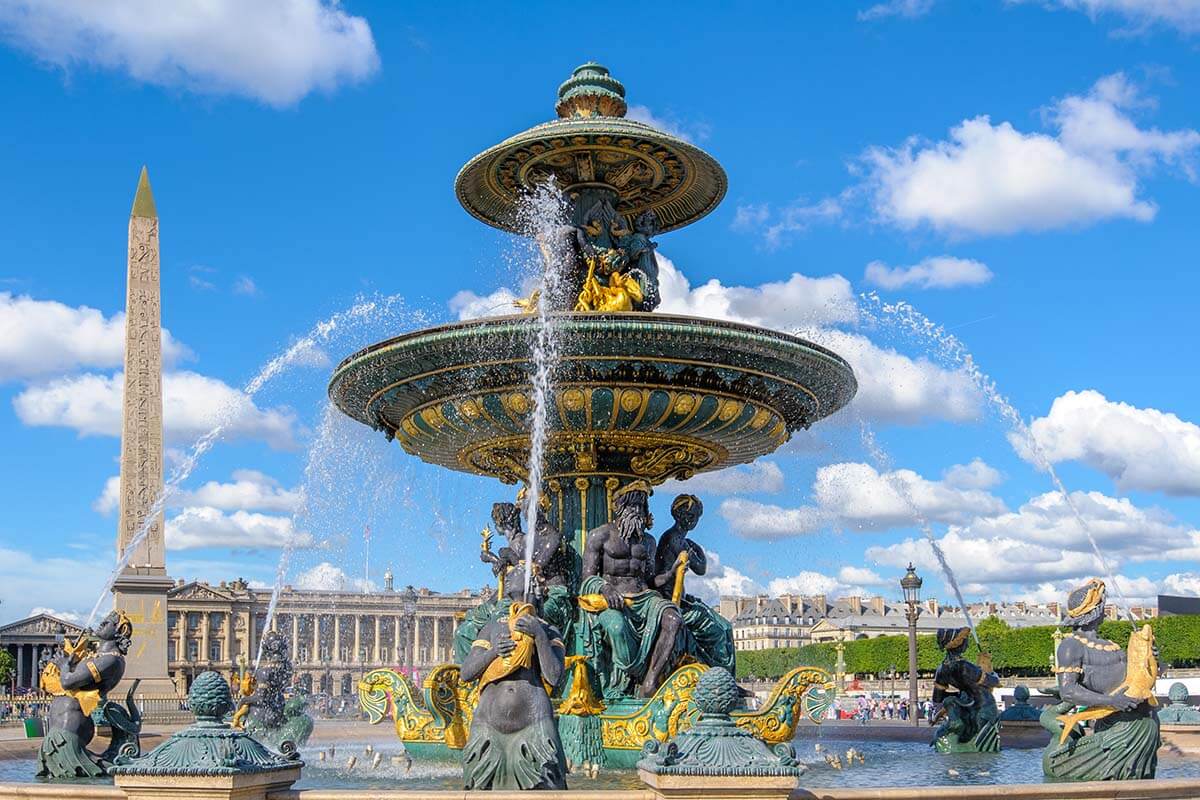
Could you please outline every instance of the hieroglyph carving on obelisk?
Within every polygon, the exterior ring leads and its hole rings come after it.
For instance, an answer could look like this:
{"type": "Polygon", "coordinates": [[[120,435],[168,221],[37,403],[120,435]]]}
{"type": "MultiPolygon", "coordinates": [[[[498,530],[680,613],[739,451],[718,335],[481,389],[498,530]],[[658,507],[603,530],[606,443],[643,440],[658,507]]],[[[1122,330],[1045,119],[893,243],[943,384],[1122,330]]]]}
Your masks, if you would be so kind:
{"type": "Polygon", "coordinates": [[[141,694],[173,694],[177,689],[168,676],[167,593],[173,583],[166,574],[163,515],[155,506],[163,487],[163,428],[160,294],[159,223],[147,172],[143,167],[129,221],[125,365],[120,481],[120,515],[116,551],[120,559],[130,550],[126,564],[114,584],[114,607],[126,611],[134,625],[133,638],[120,693],[134,680],[140,680],[141,694]],[[154,516],[143,538],[137,537],[152,512],[154,516]]]}
{"type": "MultiPolygon", "coordinates": [[[[147,174],[143,167],[129,222],[123,431],[121,454],[120,528],[118,534],[118,552],[124,554],[144,524],[163,488],[162,435],[162,368],[160,290],[159,223],[147,174]]],[[[160,510],[145,536],[128,559],[128,571],[138,574],[164,575],[165,567],[162,514],[160,510]]]]}

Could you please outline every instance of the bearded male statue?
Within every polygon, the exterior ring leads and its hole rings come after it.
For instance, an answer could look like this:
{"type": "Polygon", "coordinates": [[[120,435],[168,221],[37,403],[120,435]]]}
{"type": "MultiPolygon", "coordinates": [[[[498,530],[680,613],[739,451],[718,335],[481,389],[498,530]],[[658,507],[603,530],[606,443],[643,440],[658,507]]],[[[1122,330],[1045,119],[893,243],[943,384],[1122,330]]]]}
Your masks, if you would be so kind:
{"type": "Polygon", "coordinates": [[[613,521],[589,531],[585,549],[579,601],[583,614],[589,651],[596,656],[597,671],[603,695],[610,698],[636,693],[639,697],[651,697],[672,670],[684,644],[685,630],[679,607],[659,593],[674,581],[674,569],[656,575],[656,541],[647,531],[652,523],[647,501],[652,491],[646,481],[634,481],[613,494],[613,521]]]}

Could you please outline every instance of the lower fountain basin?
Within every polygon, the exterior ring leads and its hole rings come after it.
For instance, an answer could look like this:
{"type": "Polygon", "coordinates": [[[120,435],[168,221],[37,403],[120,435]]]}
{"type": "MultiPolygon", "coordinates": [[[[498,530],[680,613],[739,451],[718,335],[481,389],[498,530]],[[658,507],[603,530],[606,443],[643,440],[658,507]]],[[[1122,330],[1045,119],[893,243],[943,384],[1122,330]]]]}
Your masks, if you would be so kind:
{"type": "MultiPolygon", "coordinates": [[[[791,435],[845,406],[858,390],[853,372],[841,356],[799,337],[743,324],[679,316],[641,313],[607,314],[559,313],[550,317],[557,353],[553,369],[545,477],[597,474],[655,482],[754,461],[785,443],[791,435]]],[[[453,324],[388,339],[350,356],[337,367],[329,387],[330,398],[344,413],[398,440],[406,451],[442,467],[495,477],[509,484],[525,479],[533,408],[531,355],[538,319],[524,314],[453,324]]]]}

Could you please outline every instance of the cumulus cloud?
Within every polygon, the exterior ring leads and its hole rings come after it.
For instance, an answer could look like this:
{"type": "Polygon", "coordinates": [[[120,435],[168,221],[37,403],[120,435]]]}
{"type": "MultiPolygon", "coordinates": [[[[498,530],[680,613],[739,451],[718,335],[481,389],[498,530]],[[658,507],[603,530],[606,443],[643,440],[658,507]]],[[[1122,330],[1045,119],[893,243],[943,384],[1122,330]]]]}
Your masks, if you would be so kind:
{"type": "Polygon", "coordinates": [[[708,137],[710,132],[708,125],[698,124],[693,124],[685,126],[672,117],[665,117],[660,114],[655,114],[648,106],[635,104],[628,107],[626,118],[645,124],[688,142],[702,141],[708,137]]]}
{"type": "Polygon", "coordinates": [[[685,481],[672,480],[665,483],[661,490],[663,494],[690,493],[702,496],[760,493],[778,493],[784,488],[785,476],[778,464],[772,461],[761,460],[754,463],[697,475],[685,481]]]}
{"type": "Polygon", "coordinates": [[[1168,575],[1163,579],[1163,593],[1180,596],[1200,596],[1200,574],[1188,572],[1168,575]]]}
{"type": "MultiPolygon", "coordinates": [[[[125,314],[121,312],[107,317],[99,310],[85,306],[70,306],[56,301],[36,300],[28,296],[0,292],[0,381],[36,379],[65,373],[81,368],[108,368],[121,366],[124,358],[125,332],[125,314]]],[[[188,349],[172,337],[168,330],[162,329],[162,343],[164,362],[173,363],[191,355],[188,349]]]]}
{"type": "Polygon", "coordinates": [[[813,278],[795,272],[785,281],[768,282],[754,287],[724,285],[715,277],[694,288],[688,279],[669,258],[659,254],[657,258],[659,269],[660,293],[663,299],[658,311],[663,312],[742,322],[782,330],[793,330],[808,326],[853,323],[858,319],[857,304],[850,282],[840,275],[813,278]]]}
{"type": "MultiPolygon", "coordinates": [[[[225,425],[223,437],[233,439],[259,439],[278,449],[295,448],[296,417],[292,411],[282,407],[262,409],[243,393],[214,378],[187,371],[164,372],[162,386],[163,396],[164,432],[166,443],[190,442],[219,423],[225,425]]],[[[32,426],[56,426],[74,429],[82,436],[96,435],[120,436],[122,420],[123,372],[110,376],[86,373],[28,386],[13,399],[14,409],[23,423],[32,426]]]]}
{"type": "Polygon", "coordinates": [[[48,615],[69,622],[82,625],[86,618],[82,613],[67,611],[60,611],[50,607],[39,606],[30,609],[27,616],[31,616],[48,615]]]}
{"type": "Polygon", "coordinates": [[[776,596],[785,594],[796,595],[809,595],[822,594],[832,597],[868,594],[863,587],[845,583],[838,577],[832,577],[816,571],[803,570],[793,575],[775,578],[767,583],[767,592],[771,595],[776,596]]]}
{"type": "MultiPolygon", "coordinates": [[[[1174,28],[1184,34],[1200,34],[1200,5],[1190,0],[1037,0],[1048,6],[1084,12],[1094,20],[1105,17],[1117,17],[1125,22],[1124,32],[1141,33],[1153,27],[1162,26],[1174,28]]],[[[1011,3],[1028,2],[1032,0],[1007,0],[1011,3]]]]}
{"type": "Polygon", "coordinates": [[[943,289],[982,285],[991,280],[993,274],[986,265],[979,261],[948,256],[927,257],[915,265],[904,267],[890,267],[882,261],[872,261],[867,265],[864,277],[867,282],[884,289],[893,290],[909,287],[925,289],[943,289]]]}
{"type": "Polygon", "coordinates": [[[238,511],[228,514],[214,507],[187,507],[174,517],[167,520],[164,533],[167,549],[173,551],[217,547],[224,547],[240,549],[281,548],[290,543],[298,548],[312,545],[312,537],[307,533],[295,531],[290,517],[238,511]]]}
{"type": "Polygon", "coordinates": [[[923,356],[915,359],[889,348],[881,347],[863,335],[834,329],[800,330],[801,334],[841,355],[852,367],[858,382],[858,391],[850,406],[862,417],[870,420],[903,424],[914,424],[932,419],[966,422],[977,420],[981,413],[982,401],[978,389],[965,372],[946,370],[923,356]]]}
{"type": "Polygon", "coordinates": [[[480,295],[468,290],[459,291],[451,298],[448,304],[451,312],[461,321],[491,316],[497,316],[515,313],[514,301],[518,298],[514,292],[506,288],[500,288],[487,295],[480,295]]]}
{"type": "MultiPolygon", "coordinates": [[[[293,513],[299,509],[303,498],[300,490],[283,488],[277,480],[259,471],[243,469],[234,471],[230,482],[208,481],[195,490],[177,489],[166,498],[166,508],[181,508],[189,506],[207,506],[226,511],[242,510],[293,513]]],[[[102,493],[93,503],[93,508],[100,513],[112,513],[118,509],[120,497],[120,476],[111,476],[106,482],[102,493]]]]}
{"type": "Polygon", "coordinates": [[[962,489],[986,489],[998,485],[1002,479],[1000,472],[980,459],[976,458],[967,464],[953,465],[943,472],[943,482],[949,486],[962,489]]]}
{"type": "Polygon", "coordinates": [[[707,558],[707,571],[703,577],[690,573],[686,576],[686,591],[714,606],[722,595],[748,596],[762,593],[766,590],[761,584],[735,568],[724,564],[716,552],[710,550],[706,552],[707,558]]]}
{"type": "Polygon", "coordinates": [[[1117,218],[1150,221],[1157,213],[1154,203],[1140,196],[1140,178],[1155,167],[1176,167],[1191,178],[1193,161],[1200,144],[1200,132],[1190,129],[1165,132],[1138,126],[1131,115],[1145,105],[1135,87],[1121,73],[1100,79],[1086,95],[1065,97],[1045,113],[1052,132],[1022,132],[1008,122],[993,124],[989,116],[979,115],[952,128],[946,141],[928,142],[913,138],[897,148],[870,147],[860,160],[875,214],[882,221],[908,230],[924,224],[944,233],[960,235],[988,235],[1061,228],[1117,218]]]}
{"type": "Polygon", "coordinates": [[[752,539],[777,539],[830,529],[876,531],[915,524],[919,516],[929,522],[962,524],[983,516],[993,516],[1007,511],[1003,501],[982,489],[956,486],[943,481],[931,481],[910,470],[900,469],[883,475],[870,465],[859,463],[841,463],[820,467],[812,485],[812,505],[793,509],[736,498],[723,501],[719,510],[734,533],[752,539]]]}
{"type": "MultiPolygon", "coordinates": [[[[1032,421],[1030,430],[1044,456],[1052,462],[1080,461],[1104,473],[1122,490],[1160,491],[1172,495],[1200,495],[1200,426],[1167,412],[1111,401],[1095,390],[1068,391],[1054,400],[1048,414],[1032,421]]],[[[1026,458],[1032,460],[1032,455],[1018,437],[1012,440],[1026,458]]]]}
{"type": "Polygon", "coordinates": [[[363,591],[372,591],[376,589],[375,584],[360,577],[350,577],[345,571],[329,562],[322,562],[299,574],[293,583],[296,588],[305,590],[328,591],[344,591],[348,590],[363,591]]]}
{"type": "Polygon", "coordinates": [[[846,584],[853,584],[876,587],[891,586],[895,583],[894,579],[884,578],[874,571],[865,567],[851,566],[845,566],[839,569],[838,580],[846,584]]]}
{"type": "Polygon", "coordinates": [[[0,35],[49,64],[67,70],[83,64],[123,72],[138,81],[208,94],[231,94],[255,99],[274,106],[290,106],[314,90],[332,91],[340,85],[360,83],[378,71],[379,59],[367,20],[347,13],[338,0],[173,0],[167,4],[156,0],[0,0],[0,35]]]}

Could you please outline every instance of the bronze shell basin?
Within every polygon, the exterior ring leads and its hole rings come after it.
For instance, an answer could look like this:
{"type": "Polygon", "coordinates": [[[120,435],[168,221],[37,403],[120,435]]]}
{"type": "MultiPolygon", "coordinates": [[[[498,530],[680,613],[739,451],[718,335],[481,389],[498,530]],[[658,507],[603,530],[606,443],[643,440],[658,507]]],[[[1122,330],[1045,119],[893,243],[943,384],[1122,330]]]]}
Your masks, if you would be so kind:
{"type": "MultiPolygon", "coordinates": [[[[551,316],[558,356],[553,375],[544,478],[607,475],[623,481],[641,477],[653,484],[752,461],[779,448],[796,431],[841,409],[854,395],[858,385],[849,364],[830,350],[789,334],[742,324],[683,316],[641,313],[605,314],[560,313],[551,316]]],[[[433,464],[514,483],[525,479],[534,404],[530,352],[537,329],[537,318],[522,315],[487,318],[426,329],[380,342],[345,359],[334,372],[328,391],[332,400],[345,414],[398,440],[405,451],[433,464]]]]}

